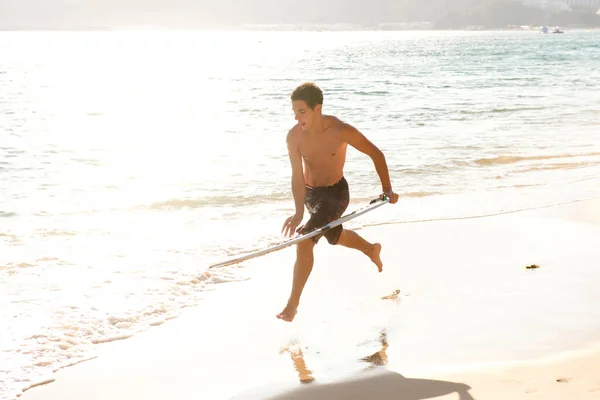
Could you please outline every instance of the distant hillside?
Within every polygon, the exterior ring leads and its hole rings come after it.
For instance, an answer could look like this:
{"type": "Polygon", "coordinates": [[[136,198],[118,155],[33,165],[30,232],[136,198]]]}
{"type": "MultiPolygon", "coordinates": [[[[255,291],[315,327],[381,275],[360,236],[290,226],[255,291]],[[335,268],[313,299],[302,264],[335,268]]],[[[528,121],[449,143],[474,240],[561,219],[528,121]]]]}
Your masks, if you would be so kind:
{"type": "Polygon", "coordinates": [[[591,27],[600,25],[600,16],[596,14],[594,10],[576,10],[568,12],[554,13],[547,13],[540,9],[527,6],[519,1],[509,0],[503,0],[463,1],[459,0],[450,7],[446,8],[444,14],[435,20],[435,29],[455,29],[465,26],[479,25],[489,29],[505,28],[510,25],[518,25],[583,26],[591,27]]]}

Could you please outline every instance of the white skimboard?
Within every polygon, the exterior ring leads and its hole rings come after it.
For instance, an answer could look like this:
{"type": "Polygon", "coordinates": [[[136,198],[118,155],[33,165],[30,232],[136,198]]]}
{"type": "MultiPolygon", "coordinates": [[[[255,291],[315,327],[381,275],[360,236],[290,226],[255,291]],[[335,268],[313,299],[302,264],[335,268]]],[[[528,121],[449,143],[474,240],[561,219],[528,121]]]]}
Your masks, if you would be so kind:
{"type": "Polygon", "coordinates": [[[381,197],[371,200],[369,204],[337,219],[321,227],[304,234],[298,235],[290,239],[263,249],[254,251],[244,255],[240,256],[215,264],[209,266],[208,269],[213,268],[226,266],[234,264],[270,253],[292,245],[304,240],[323,233],[330,229],[375,209],[389,202],[388,196],[381,196],[381,197]]]}

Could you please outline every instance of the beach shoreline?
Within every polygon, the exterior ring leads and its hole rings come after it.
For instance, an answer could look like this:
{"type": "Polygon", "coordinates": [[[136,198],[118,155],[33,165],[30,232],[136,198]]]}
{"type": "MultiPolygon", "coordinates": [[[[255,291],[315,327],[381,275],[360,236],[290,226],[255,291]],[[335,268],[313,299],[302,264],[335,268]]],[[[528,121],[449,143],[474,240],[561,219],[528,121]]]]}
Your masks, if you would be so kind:
{"type": "Polygon", "coordinates": [[[592,399],[600,397],[600,383],[592,372],[600,367],[599,325],[593,281],[600,275],[596,261],[600,255],[597,244],[600,237],[600,198],[571,204],[483,218],[368,227],[360,230],[368,238],[380,238],[384,248],[384,273],[376,274],[368,263],[349,250],[320,244],[315,251],[316,265],[303,296],[298,316],[290,325],[274,318],[288,294],[293,256],[292,247],[239,267],[253,279],[229,283],[208,294],[201,306],[188,309],[179,317],[130,339],[101,345],[98,358],[56,372],[54,382],[25,391],[21,399],[87,399],[240,398],[362,398],[358,395],[382,390],[377,399],[395,393],[394,399],[457,398],[457,393],[477,399],[592,399]],[[399,297],[382,299],[399,289],[399,297]]]}

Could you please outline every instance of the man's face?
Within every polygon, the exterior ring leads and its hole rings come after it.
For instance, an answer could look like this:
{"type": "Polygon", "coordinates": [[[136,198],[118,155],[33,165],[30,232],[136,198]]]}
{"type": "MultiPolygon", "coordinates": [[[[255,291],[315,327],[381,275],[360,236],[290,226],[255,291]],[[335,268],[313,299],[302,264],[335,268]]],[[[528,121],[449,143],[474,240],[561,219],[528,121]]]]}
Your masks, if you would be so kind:
{"type": "Polygon", "coordinates": [[[295,115],[295,119],[303,130],[308,130],[312,127],[317,114],[320,110],[321,105],[317,104],[314,110],[310,108],[304,100],[296,100],[292,102],[293,110],[295,115]]]}

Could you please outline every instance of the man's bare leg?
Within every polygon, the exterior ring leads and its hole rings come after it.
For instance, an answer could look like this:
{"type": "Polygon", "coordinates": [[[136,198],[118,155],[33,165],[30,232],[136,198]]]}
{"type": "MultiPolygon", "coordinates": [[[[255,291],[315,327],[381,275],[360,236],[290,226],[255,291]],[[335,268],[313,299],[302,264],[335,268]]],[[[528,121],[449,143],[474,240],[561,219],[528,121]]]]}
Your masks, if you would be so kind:
{"type": "Polygon", "coordinates": [[[313,252],[314,244],[313,240],[309,239],[299,242],[296,246],[297,255],[294,268],[292,289],[290,297],[286,306],[283,311],[277,314],[277,318],[290,322],[293,320],[296,314],[301,294],[313,268],[314,258],[313,252]]]}
{"type": "Polygon", "coordinates": [[[337,244],[347,247],[359,250],[369,257],[374,264],[378,267],[379,272],[381,272],[383,267],[382,262],[380,258],[381,246],[379,243],[372,244],[367,241],[355,232],[351,230],[343,229],[343,230],[338,240],[337,244]]]}

